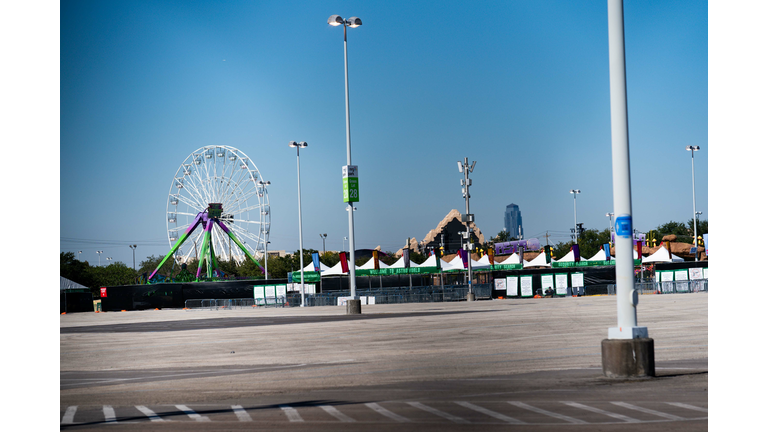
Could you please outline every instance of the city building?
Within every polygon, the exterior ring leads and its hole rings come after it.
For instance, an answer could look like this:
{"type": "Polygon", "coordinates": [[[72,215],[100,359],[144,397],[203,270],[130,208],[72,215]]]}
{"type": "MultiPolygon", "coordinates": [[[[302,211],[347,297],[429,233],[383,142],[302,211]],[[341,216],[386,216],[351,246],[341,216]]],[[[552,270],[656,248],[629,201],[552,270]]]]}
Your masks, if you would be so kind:
{"type": "Polygon", "coordinates": [[[512,203],[508,205],[507,204],[504,216],[504,225],[506,230],[510,235],[511,238],[520,239],[524,238],[522,222],[522,216],[518,205],[512,203]]]}

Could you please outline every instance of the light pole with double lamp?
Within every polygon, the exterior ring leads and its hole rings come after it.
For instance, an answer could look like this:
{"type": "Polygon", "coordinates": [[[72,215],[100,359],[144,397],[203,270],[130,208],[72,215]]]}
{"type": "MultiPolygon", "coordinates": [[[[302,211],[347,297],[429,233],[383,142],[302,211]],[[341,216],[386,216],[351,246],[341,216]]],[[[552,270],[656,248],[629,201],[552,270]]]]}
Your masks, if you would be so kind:
{"type": "Polygon", "coordinates": [[[301,283],[300,287],[301,293],[301,307],[305,307],[304,278],[303,244],[302,223],[301,198],[300,175],[300,166],[299,149],[308,147],[306,142],[300,142],[290,141],[289,147],[296,148],[297,156],[297,171],[298,193],[298,202],[299,224],[300,255],[300,265],[301,283]]]}
{"type": "Polygon", "coordinates": [[[137,245],[133,244],[135,245],[130,245],[128,246],[132,249],[133,255],[133,265],[134,271],[136,271],[135,262],[135,250],[137,246],[137,245]]]}
{"type": "MultiPolygon", "coordinates": [[[[343,25],[344,29],[344,62],[345,84],[346,118],[346,139],[347,161],[347,172],[352,165],[351,154],[350,112],[349,101],[348,66],[347,43],[347,27],[356,28],[363,24],[359,17],[353,17],[345,19],[338,15],[331,15],[327,21],[330,26],[336,26],[343,25]]],[[[354,230],[354,203],[349,200],[347,209],[349,224],[349,243],[350,255],[349,278],[350,294],[353,299],[357,299],[355,273],[355,253],[354,230]]]]}
{"type": "Polygon", "coordinates": [[[327,234],[320,234],[321,239],[322,239],[323,245],[323,249],[324,255],[326,252],[325,243],[326,237],[327,239],[327,234]]]}
{"type": "Polygon", "coordinates": [[[688,145],[690,146],[686,146],[686,150],[691,152],[692,160],[692,176],[693,198],[693,210],[694,216],[693,220],[694,230],[694,245],[695,251],[694,255],[695,261],[698,261],[698,253],[697,232],[696,219],[697,221],[696,212],[695,185],[694,157],[694,153],[699,150],[700,150],[700,146],[692,146],[688,145]]]}
{"type": "Polygon", "coordinates": [[[574,234],[575,244],[578,244],[578,228],[577,223],[576,202],[576,195],[580,193],[580,190],[576,189],[574,189],[569,191],[571,192],[569,193],[573,194],[574,200],[574,234]]]}

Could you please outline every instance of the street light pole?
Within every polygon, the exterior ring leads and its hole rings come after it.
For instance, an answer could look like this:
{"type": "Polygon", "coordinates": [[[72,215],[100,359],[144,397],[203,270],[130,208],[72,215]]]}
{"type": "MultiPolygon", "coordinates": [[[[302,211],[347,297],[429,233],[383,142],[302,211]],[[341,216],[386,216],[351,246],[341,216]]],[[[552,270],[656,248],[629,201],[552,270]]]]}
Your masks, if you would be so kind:
{"type": "Polygon", "coordinates": [[[301,285],[301,307],[305,307],[304,278],[303,244],[302,222],[301,199],[300,174],[300,166],[299,149],[308,147],[306,142],[299,142],[291,141],[288,147],[295,147],[297,152],[297,172],[298,194],[299,229],[300,249],[300,263],[301,285]]]}
{"type": "Polygon", "coordinates": [[[573,194],[574,200],[574,236],[575,244],[578,244],[578,227],[577,222],[576,201],[576,195],[580,193],[580,190],[576,189],[574,189],[569,191],[571,192],[569,193],[573,194]]]}
{"type": "Polygon", "coordinates": [[[694,153],[701,148],[698,146],[688,146],[687,145],[685,149],[691,152],[692,160],[692,178],[693,200],[693,210],[694,216],[693,220],[694,230],[694,243],[695,251],[694,255],[695,261],[698,261],[698,248],[697,237],[696,210],[695,187],[695,182],[694,159],[694,153]]]}
{"type": "MultiPolygon", "coordinates": [[[[362,25],[361,19],[357,17],[352,17],[348,19],[344,19],[338,15],[333,15],[327,20],[328,24],[334,26],[343,25],[344,29],[344,62],[345,84],[346,118],[346,136],[347,166],[352,166],[351,153],[351,140],[350,119],[349,96],[348,71],[347,36],[347,27],[355,28],[362,25]]],[[[357,299],[356,290],[355,267],[354,217],[354,203],[350,200],[347,207],[349,224],[349,239],[350,257],[349,276],[350,294],[353,299],[357,299]]]]}
{"type": "Polygon", "coordinates": [[[326,237],[327,239],[327,234],[320,234],[320,236],[323,242],[323,249],[324,255],[326,252],[325,243],[326,237]]]}
{"type": "Polygon", "coordinates": [[[130,245],[128,246],[132,249],[133,255],[133,265],[134,271],[136,271],[135,260],[135,250],[137,246],[137,245],[133,244],[135,245],[130,245]]]}
{"type": "Polygon", "coordinates": [[[96,251],[97,255],[98,253],[99,259],[99,264],[98,264],[100,267],[100,257],[103,252],[104,251],[96,251]]]}
{"type": "MultiPolygon", "coordinates": [[[[648,339],[648,327],[638,327],[636,306],[638,299],[638,294],[634,287],[633,237],[630,166],[627,102],[626,71],[623,0],[608,0],[607,10],[608,23],[611,131],[613,197],[615,220],[615,235],[617,326],[608,329],[608,338],[603,343],[603,373],[625,376],[634,374],[654,376],[655,371],[641,370],[645,367],[653,368],[653,362],[641,361],[638,350],[650,350],[650,356],[653,355],[652,340],[648,339]],[[633,348],[627,351],[637,356],[637,368],[631,371],[622,366],[618,351],[607,350],[606,341],[641,339],[651,340],[650,347],[647,343],[638,348],[633,348]]],[[[623,344],[617,343],[610,346],[619,347],[623,344]]]]}
{"type": "Polygon", "coordinates": [[[265,241],[265,280],[268,280],[268,245],[272,242],[266,241],[265,241]]]}

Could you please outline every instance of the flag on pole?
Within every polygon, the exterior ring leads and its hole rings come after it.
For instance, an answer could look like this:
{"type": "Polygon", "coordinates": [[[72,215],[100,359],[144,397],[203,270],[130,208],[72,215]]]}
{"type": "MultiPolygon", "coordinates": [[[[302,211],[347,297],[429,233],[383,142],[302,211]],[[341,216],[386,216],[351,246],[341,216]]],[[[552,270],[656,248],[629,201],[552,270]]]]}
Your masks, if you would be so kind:
{"type": "Polygon", "coordinates": [[[347,273],[349,272],[349,268],[347,258],[347,253],[345,252],[340,252],[339,254],[342,270],[343,273],[347,273]]]}

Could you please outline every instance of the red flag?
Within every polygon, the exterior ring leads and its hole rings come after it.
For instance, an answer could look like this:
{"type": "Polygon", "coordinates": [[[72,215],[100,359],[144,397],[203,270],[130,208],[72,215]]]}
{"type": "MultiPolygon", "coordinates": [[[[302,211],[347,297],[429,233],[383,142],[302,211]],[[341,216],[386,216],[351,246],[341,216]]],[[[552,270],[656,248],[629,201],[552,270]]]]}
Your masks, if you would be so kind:
{"type": "Polygon", "coordinates": [[[343,273],[348,273],[349,271],[348,263],[347,258],[346,252],[340,252],[339,254],[342,270],[343,273]]]}
{"type": "Polygon", "coordinates": [[[636,247],[638,256],[639,257],[637,258],[642,260],[642,245],[641,241],[638,240],[636,243],[636,247]]]}

